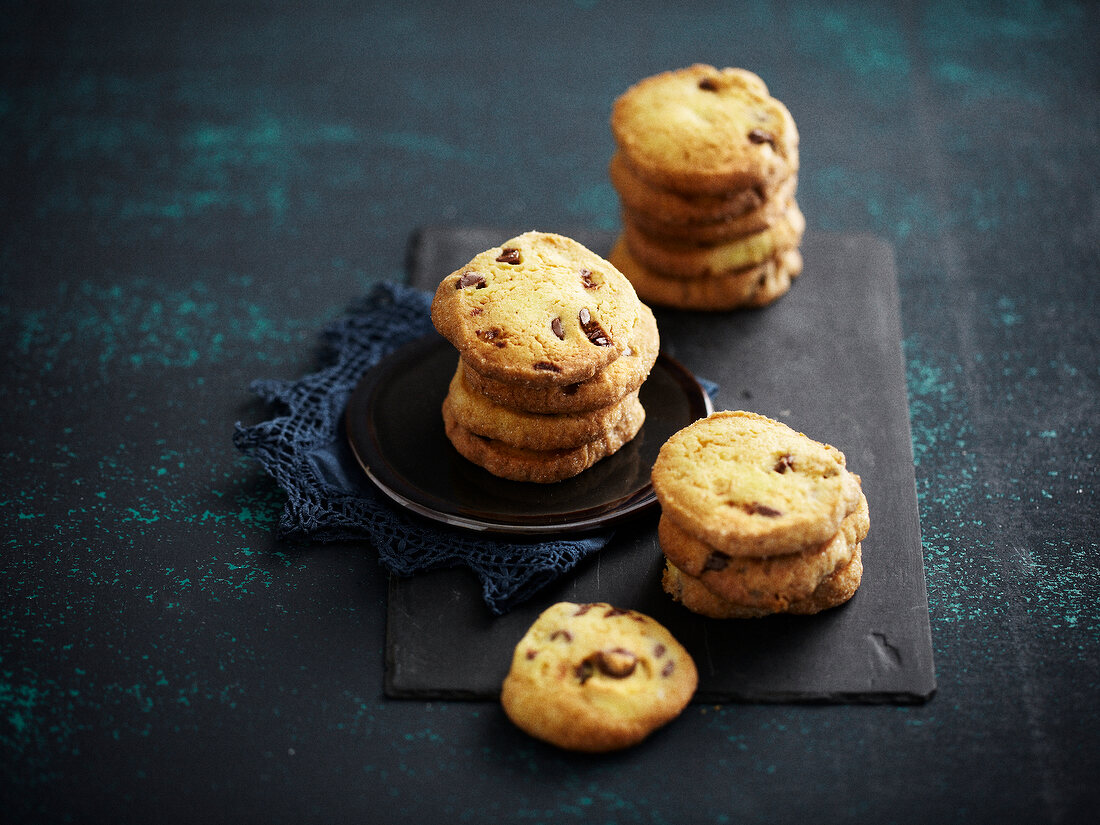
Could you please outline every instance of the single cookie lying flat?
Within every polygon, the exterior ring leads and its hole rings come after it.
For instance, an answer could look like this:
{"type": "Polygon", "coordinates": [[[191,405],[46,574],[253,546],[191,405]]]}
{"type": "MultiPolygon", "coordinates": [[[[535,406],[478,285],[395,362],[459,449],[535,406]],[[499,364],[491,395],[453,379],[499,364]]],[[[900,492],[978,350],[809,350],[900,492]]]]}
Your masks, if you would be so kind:
{"type": "Polygon", "coordinates": [[[681,713],[693,696],[699,679],[691,656],[666,628],[648,616],[602,603],[576,604],[562,601],[546,609],[535,621],[514,649],[511,667],[502,685],[501,702],[507,717],[528,734],[565,749],[592,752],[610,751],[634,745],[681,713]]]}

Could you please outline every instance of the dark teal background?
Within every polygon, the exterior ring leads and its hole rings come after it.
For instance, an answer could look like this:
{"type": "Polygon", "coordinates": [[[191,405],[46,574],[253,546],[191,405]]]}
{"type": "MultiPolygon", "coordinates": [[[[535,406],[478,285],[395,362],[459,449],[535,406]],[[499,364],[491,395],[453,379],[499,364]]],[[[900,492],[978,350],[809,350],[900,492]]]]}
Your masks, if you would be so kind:
{"type": "Polygon", "coordinates": [[[1093,2],[863,2],[589,3],[3,3],[0,30],[0,456],[0,777],[0,810],[19,822],[75,821],[454,822],[1082,822],[1100,806],[1100,608],[1097,483],[1100,112],[1100,12],[1093,2]],[[874,232],[896,248],[914,453],[939,692],[923,707],[696,706],[641,747],[599,760],[562,754],[519,735],[494,704],[392,702],[381,698],[385,582],[369,548],[297,546],[274,540],[283,493],[231,446],[232,423],[265,415],[247,389],[254,377],[294,378],[316,367],[317,332],[378,280],[403,280],[407,238],[421,224],[491,225],[510,230],[616,229],[618,203],[607,177],[610,103],[636,79],[698,61],[754,69],[790,108],[802,134],[798,199],[812,231],[874,232]]]}

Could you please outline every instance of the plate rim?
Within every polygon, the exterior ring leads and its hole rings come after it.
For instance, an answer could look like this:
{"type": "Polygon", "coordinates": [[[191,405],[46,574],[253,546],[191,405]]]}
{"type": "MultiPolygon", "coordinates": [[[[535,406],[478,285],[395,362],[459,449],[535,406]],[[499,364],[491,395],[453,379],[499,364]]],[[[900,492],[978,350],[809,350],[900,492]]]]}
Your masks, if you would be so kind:
{"type": "MultiPolygon", "coordinates": [[[[400,359],[422,349],[426,355],[438,348],[451,346],[447,340],[435,332],[429,332],[390,351],[365,371],[356,382],[349,393],[344,413],[344,437],[359,468],[379,491],[402,508],[435,522],[481,534],[496,533],[517,536],[537,536],[555,533],[573,533],[588,532],[611,526],[646,511],[657,503],[651,481],[614,503],[586,515],[564,514],[559,518],[543,516],[531,521],[484,518],[442,511],[407,496],[387,483],[372,469],[354,434],[357,426],[353,420],[355,410],[369,410],[374,394],[385,385],[385,379],[400,359]]],[[[680,361],[660,350],[653,368],[660,366],[671,374],[692,407],[699,403],[705,416],[714,411],[712,399],[698,379],[680,361]]]]}

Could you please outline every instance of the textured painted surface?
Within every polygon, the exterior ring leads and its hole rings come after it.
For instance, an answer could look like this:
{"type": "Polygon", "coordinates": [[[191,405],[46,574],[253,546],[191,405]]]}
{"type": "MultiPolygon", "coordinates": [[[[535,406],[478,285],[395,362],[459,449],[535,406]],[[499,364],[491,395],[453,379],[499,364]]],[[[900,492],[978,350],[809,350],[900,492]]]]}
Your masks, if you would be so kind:
{"type": "Polygon", "coordinates": [[[421,821],[434,809],[453,822],[683,822],[685,808],[706,822],[973,819],[1076,821],[1099,802],[1092,780],[1100,768],[1100,615],[1097,586],[1098,207],[1094,188],[1100,145],[1096,6],[1088,3],[779,3],[639,5],[598,1],[520,5],[383,4],[192,4],[153,10],[103,4],[7,4],[0,42],[0,405],[0,525],[0,805],[26,821],[228,819],[421,821]],[[790,107],[803,133],[799,201],[813,230],[877,233],[897,247],[912,429],[939,691],[925,707],[699,706],[640,749],[601,760],[575,759],[523,739],[492,705],[392,703],[381,699],[384,583],[365,548],[281,546],[271,538],[282,496],[229,445],[232,422],[261,415],[246,388],[253,377],[293,377],[315,365],[315,332],[376,280],[401,278],[407,234],[422,223],[483,224],[513,228],[617,227],[616,201],[607,179],[609,103],[640,76],[698,60],[754,68],[790,107]]]}

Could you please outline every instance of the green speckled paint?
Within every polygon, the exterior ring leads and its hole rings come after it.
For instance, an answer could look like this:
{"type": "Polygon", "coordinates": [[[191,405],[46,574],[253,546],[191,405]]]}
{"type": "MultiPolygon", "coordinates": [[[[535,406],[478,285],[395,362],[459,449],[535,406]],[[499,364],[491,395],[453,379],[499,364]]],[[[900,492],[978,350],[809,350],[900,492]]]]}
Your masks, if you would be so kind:
{"type": "Polygon", "coordinates": [[[946,217],[937,212],[925,193],[913,189],[903,177],[892,177],[877,173],[865,172],[856,176],[848,169],[838,166],[826,166],[803,172],[800,176],[809,178],[808,183],[831,207],[829,211],[816,217],[821,229],[832,231],[847,230],[854,215],[874,233],[900,241],[906,241],[913,232],[926,233],[940,231],[946,217]]]}
{"type": "Polygon", "coordinates": [[[17,328],[16,347],[19,355],[47,374],[60,364],[91,363],[105,380],[136,369],[204,369],[223,362],[227,352],[247,351],[258,369],[271,369],[275,354],[312,337],[323,320],[323,315],[292,316],[255,300],[256,276],[218,273],[221,285],[216,292],[205,279],[178,286],[148,276],[107,285],[88,279],[75,282],[59,281],[54,288],[46,325],[47,310],[29,309],[10,319],[0,319],[0,329],[11,323],[17,328]]]}
{"type": "Polygon", "coordinates": [[[569,211],[581,225],[611,231],[617,229],[619,224],[619,202],[616,192],[608,182],[587,187],[578,193],[574,199],[566,205],[569,211]]]}
{"type": "Polygon", "coordinates": [[[818,3],[798,3],[790,15],[798,48],[812,55],[814,59],[828,61],[832,66],[850,74],[859,85],[860,90],[871,95],[874,101],[881,104],[895,99],[905,88],[910,73],[910,62],[900,28],[889,14],[876,14],[874,10],[853,5],[848,6],[828,7],[818,3]]]}

